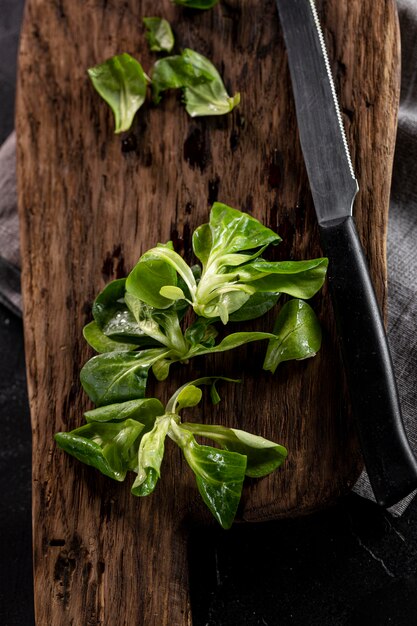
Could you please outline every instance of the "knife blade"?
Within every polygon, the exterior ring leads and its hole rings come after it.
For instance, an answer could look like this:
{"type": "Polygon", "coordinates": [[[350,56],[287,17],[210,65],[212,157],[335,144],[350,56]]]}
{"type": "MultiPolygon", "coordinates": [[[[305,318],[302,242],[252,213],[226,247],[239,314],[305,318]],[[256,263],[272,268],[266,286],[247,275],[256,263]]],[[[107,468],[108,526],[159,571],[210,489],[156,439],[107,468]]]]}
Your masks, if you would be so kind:
{"type": "Polygon", "coordinates": [[[319,226],[322,248],[329,260],[328,280],[353,410],[355,417],[365,465],[376,500],[382,506],[391,506],[417,488],[417,462],[410,445],[404,428],[392,362],[382,319],[363,251],[352,214],[354,200],[358,190],[322,30],[314,0],[276,0],[287,52],[301,145],[319,226]]]}

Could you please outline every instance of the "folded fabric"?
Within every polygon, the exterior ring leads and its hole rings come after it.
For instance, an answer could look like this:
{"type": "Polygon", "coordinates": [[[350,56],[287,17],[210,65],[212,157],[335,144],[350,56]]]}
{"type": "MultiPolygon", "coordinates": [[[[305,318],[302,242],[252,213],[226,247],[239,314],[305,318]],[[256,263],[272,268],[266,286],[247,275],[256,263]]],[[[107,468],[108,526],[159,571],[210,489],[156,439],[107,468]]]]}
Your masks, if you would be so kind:
{"type": "MultiPolygon", "coordinates": [[[[417,158],[417,51],[417,0],[398,0],[402,45],[402,79],[401,98],[388,232],[388,334],[400,396],[404,420],[412,448],[417,452],[417,420],[415,414],[417,403],[417,336],[416,331],[417,309],[417,287],[415,279],[417,275],[417,178],[412,174],[417,158]]],[[[20,278],[20,265],[15,170],[15,137],[14,132],[0,149],[0,301],[17,314],[21,313],[20,278]]],[[[363,472],[354,490],[362,496],[373,499],[372,491],[367,474],[363,472]]],[[[412,498],[413,494],[389,510],[394,514],[401,515],[412,498]]]]}
{"type": "Polygon", "coordinates": [[[0,149],[0,302],[20,316],[22,307],[20,289],[20,263],[19,240],[17,208],[16,183],[16,142],[15,133],[12,133],[0,149]]]}

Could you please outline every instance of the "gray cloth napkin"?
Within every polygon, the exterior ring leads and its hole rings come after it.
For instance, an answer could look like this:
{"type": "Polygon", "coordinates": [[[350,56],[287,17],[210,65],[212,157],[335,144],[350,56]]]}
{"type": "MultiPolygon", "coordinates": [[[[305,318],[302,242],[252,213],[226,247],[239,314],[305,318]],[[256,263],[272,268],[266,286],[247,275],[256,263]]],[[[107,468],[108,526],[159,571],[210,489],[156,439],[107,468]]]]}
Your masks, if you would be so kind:
{"type": "Polygon", "coordinates": [[[16,144],[15,133],[12,133],[0,149],[0,302],[20,316],[22,307],[20,289],[20,262],[16,186],[16,144]]]}
{"type": "MultiPolygon", "coordinates": [[[[393,179],[388,235],[388,271],[389,281],[388,304],[389,325],[388,333],[406,428],[413,448],[417,453],[417,418],[415,411],[417,400],[417,285],[415,281],[417,274],[417,178],[414,174],[414,165],[417,161],[417,0],[398,0],[402,45],[402,81],[400,110],[393,179]]],[[[16,207],[15,162],[15,137],[14,132],[0,149],[0,301],[19,315],[21,309],[18,234],[18,223],[16,207]]],[[[365,471],[355,487],[355,491],[365,497],[373,499],[372,489],[365,471]]],[[[400,515],[404,510],[415,494],[412,494],[390,510],[393,514],[400,515]]]]}

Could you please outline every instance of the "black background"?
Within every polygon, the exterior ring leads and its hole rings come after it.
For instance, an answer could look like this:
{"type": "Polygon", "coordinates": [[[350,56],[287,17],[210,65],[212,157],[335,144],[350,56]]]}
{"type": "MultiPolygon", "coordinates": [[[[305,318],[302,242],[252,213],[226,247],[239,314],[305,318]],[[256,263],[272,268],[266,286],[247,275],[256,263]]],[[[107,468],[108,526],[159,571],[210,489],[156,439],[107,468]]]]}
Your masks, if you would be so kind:
{"type": "MultiPolygon", "coordinates": [[[[192,601],[195,626],[284,626],[291,624],[302,626],[376,625],[417,626],[417,497],[401,518],[394,518],[373,504],[352,494],[326,510],[306,518],[234,527],[231,531],[195,531],[189,543],[192,601]]],[[[31,435],[24,362],[23,330],[21,320],[0,306],[0,626],[30,626],[34,625],[31,549],[31,435]]],[[[13,128],[14,94],[18,36],[24,0],[0,0],[0,144],[13,128]]],[[[138,615],[137,626],[143,626],[138,615]]]]}

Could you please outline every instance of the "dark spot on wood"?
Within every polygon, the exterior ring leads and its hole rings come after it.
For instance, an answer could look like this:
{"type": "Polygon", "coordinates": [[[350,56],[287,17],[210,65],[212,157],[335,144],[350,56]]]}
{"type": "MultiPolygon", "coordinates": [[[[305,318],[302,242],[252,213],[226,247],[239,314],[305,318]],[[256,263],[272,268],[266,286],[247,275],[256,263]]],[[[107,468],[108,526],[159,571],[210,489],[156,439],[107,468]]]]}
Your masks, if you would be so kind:
{"type": "Polygon", "coordinates": [[[71,579],[76,567],[76,560],[74,557],[70,558],[66,552],[61,552],[55,563],[54,572],[54,580],[56,584],[56,598],[61,601],[65,608],[67,607],[69,602],[71,590],[71,579]]]}
{"type": "Polygon", "coordinates": [[[82,572],[82,576],[84,583],[84,584],[88,584],[89,580],[90,580],[92,568],[92,564],[89,560],[83,565],[82,572]]]}
{"type": "Polygon", "coordinates": [[[121,150],[123,154],[124,154],[136,151],[137,147],[137,141],[136,137],[133,133],[129,133],[127,136],[122,139],[121,144],[121,150]]]}
{"type": "Polygon", "coordinates": [[[81,310],[84,316],[88,316],[91,312],[91,309],[92,305],[91,301],[85,301],[82,306],[81,310]]]}
{"type": "Polygon", "coordinates": [[[366,100],[365,103],[365,105],[367,109],[373,106],[373,103],[368,100],[366,100]]]}
{"type": "Polygon", "coordinates": [[[209,180],[208,185],[208,201],[209,205],[211,205],[215,202],[217,201],[218,197],[219,190],[220,180],[219,176],[216,175],[214,179],[209,180]]]}
{"type": "Polygon", "coordinates": [[[270,54],[273,47],[273,42],[269,42],[269,43],[259,47],[256,54],[257,59],[262,60],[266,58],[270,54]]]}
{"type": "Polygon", "coordinates": [[[183,241],[183,247],[184,253],[187,258],[191,255],[192,247],[192,235],[189,223],[185,221],[183,228],[183,235],[182,239],[183,241]]]}
{"type": "Polygon", "coordinates": [[[65,544],[66,543],[64,539],[51,539],[48,543],[49,546],[52,547],[63,547],[65,544]]]}
{"type": "Polygon", "coordinates": [[[101,270],[103,278],[108,281],[113,275],[113,258],[109,252],[103,262],[102,270],[101,270]]]}
{"type": "Polygon", "coordinates": [[[270,190],[275,189],[281,188],[283,180],[283,163],[282,156],[278,150],[274,149],[270,157],[268,168],[268,184],[270,190]]]}
{"type": "Polygon", "coordinates": [[[105,563],[102,561],[98,561],[97,567],[99,574],[103,574],[105,570],[105,563]]]}
{"type": "Polygon", "coordinates": [[[71,310],[73,306],[73,299],[72,295],[67,295],[65,301],[66,306],[67,310],[71,310]]]}
{"type": "Polygon", "coordinates": [[[57,5],[57,10],[58,16],[60,20],[65,20],[66,18],[67,17],[63,7],[62,1],[60,0],[57,5]]]}
{"type": "Polygon", "coordinates": [[[192,202],[187,202],[185,206],[185,213],[188,215],[192,214],[194,208],[194,204],[193,206],[192,202]]]}
{"type": "Polygon", "coordinates": [[[100,504],[100,519],[104,519],[108,522],[110,522],[112,515],[114,501],[112,497],[104,496],[100,504]]]}
{"type": "Polygon", "coordinates": [[[175,251],[179,253],[184,250],[184,242],[182,237],[180,236],[178,231],[174,224],[172,224],[171,227],[170,236],[170,240],[172,241],[175,251]]]}
{"type": "Polygon", "coordinates": [[[200,127],[196,126],[190,132],[184,143],[183,150],[184,158],[193,169],[198,168],[203,172],[209,162],[211,157],[208,138],[205,133],[200,127]]]}
{"type": "Polygon", "coordinates": [[[114,247],[112,252],[108,252],[103,262],[102,269],[102,275],[105,280],[109,280],[115,276],[117,278],[121,278],[126,275],[124,261],[124,256],[122,250],[122,246],[119,244],[114,247]]]}
{"type": "Polygon", "coordinates": [[[240,135],[237,129],[233,129],[230,135],[230,140],[229,140],[231,152],[235,152],[237,150],[239,143],[240,135]]]}

